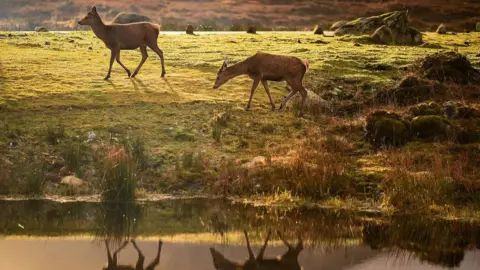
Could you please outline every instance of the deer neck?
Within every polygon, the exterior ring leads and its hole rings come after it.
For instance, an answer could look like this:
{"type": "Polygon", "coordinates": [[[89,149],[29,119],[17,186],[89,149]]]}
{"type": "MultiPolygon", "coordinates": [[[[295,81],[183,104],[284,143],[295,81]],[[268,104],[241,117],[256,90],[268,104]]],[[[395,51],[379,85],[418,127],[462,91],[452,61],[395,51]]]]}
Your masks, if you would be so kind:
{"type": "Polygon", "coordinates": [[[244,61],[242,61],[227,68],[228,71],[230,75],[229,77],[233,78],[238,76],[247,74],[248,72],[248,66],[246,62],[244,61]]]}
{"type": "Polygon", "coordinates": [[[106,36],[106,26],[100,18],[97,22],[91,25],[92,30],[97,37],[103,40],[105,40],[106,36]]]}

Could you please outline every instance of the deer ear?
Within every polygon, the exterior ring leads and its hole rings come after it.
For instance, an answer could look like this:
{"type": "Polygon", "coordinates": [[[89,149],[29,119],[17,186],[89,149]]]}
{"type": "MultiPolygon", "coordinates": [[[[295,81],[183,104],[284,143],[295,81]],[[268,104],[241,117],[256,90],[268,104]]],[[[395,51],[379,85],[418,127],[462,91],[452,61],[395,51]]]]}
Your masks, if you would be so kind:
{"type": "Polygon", "coordinates": [[[226,60],[224,60],[224,62],[222,66],[222,70],[226,70],[228,66],[228,61],[226,60]]]}
{"type": "Polygon", "coordinates": [[[92,12],[96,13],[97,12],[96,7],[97,6],[93,6],[92,11],[92,12]]]}

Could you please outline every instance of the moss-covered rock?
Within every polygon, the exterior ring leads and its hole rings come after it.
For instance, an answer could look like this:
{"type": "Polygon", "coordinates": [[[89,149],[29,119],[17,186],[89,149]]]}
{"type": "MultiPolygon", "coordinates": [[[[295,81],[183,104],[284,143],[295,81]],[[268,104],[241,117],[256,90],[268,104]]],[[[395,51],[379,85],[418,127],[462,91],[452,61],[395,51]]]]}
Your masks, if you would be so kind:
{"type": "Polygon", "coordinates": [[[341,27],[348,23],[348,21],[340,21],[336,22],[333,24],[332,25],[330,28],[331,31],[335,31],[341,27]]]}
{"type": "Polygon", "coordinates": [[[375,147],[388,146],[399,146],[404,145],[407,141],[409,132],[408,127],[408,123],[405,121],[398,115],[394,113],[390,113],[385,111],[376,111],[367,117],[366,124],[365,122],[364,128],[366,132],[365,139],[369,142],[375,147]]]}
{"type": "Polygon", "coordinates": [[[187,34],[193,35],[194,34],[194,30],[195,30],[194,26],[190,24],[188,24],[185,31],[186,31],[186,35],[187,34]]]}
{"type": "Polygon", "coordinates": [[[417,104],[428,100],[433,99],[438,95],[442,95],[445,90],[443,86],[436,82],[421,78],[421,77],[409,75],[402,80],[396,87],[389,89],[385,91],[378,92],[375,99],[381,103],[393,103],[404,106],[407,105],[417,104]]]}
{"type": "Polygon", "coordinates": [[[252,34],[256,34],[257,32],[256,27],[254,26],[249,26],[247,30],[247,33],[252,34]]]}
{"type": "Polygon", "coordinates": [[[422,103],[410,108],[409,110],[411,114],[415,116],[428,115],[437,115],[442,116],[444,113],[443,107],[435,102],[425,102],[427,103],[422,103]]]}
{"type": "Polygon", "coordinates": [[[467,58],[461,54],[453,51],[448,52],[441,52],[430,55],[425,58],[421,65],[420,70],[425,78],[442,82],[451,82],[461,84],[480,84],[480,72],[476,69],[475,69],[467,58]]]}
{"type": "Polygon", "coordinates": [[[447,29],[445,25],[444,24],[440,24],[436,31],[436,33],[441,34],[447,34],[447,29]]]}
{"type": "Polygon", "coordinates": [[[134,13],[120,12],[112,21],[112,23],[119,24],[124,24],[140,22],[151,22],[151,19],[148,17],[140,14],[134,13]]]}
{"type": "Polygon", "coordinates": [[[314,29],[314,34],[317,35],[323,35],[323,29],[318,25],[316,25],[314,29]]]}
{"type": "Polygon", "coordinates": [[[443,109],[448,118],[453,119],[465,119],[480,118],[480,110],[474,107],[472,107],[462,103],[450,101],[443,103],[443,109]]]}
{"type": "Polygon", "coordinates": [[[413,136],[423,139],[446,139],[451,129],[451,125],[449,121],[445,118],[441,116],[435,115],[425,115],[421,116],[414,117],[411,123],[411,131],[413,136]]]}
{"type": "Polygon", "coordinates": [[[419,31],[409,26],[408,17],[408,13],[404,11],[396,11],[366,18],[359,18],[344,25],[335,30],[335,36],[352,35],[372,35],[372,39],[375,43],[391,45],[395,44],[400,45],[419,45],[422,41],[422,36],[419,31]]]}

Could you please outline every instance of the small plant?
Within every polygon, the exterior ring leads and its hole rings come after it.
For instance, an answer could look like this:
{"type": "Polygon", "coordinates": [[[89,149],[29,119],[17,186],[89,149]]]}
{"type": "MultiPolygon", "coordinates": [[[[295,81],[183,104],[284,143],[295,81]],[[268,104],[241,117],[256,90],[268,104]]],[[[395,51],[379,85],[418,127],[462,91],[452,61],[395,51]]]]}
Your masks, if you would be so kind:
{"type": "Polygon", "coordinates": [[[87,147],[81,143],[77,142],[70,142],[65,145],[63,152],[63,158],[65,161],[65,165],[69,170],[73,172],[81,178],[83,174],[82,166],[86,163],[87,159],[87,147]]]}
{"type": "Polygon", "coordinates": [[[122,141],[123,146],[124,146],[127,151],[137,163],[139,169],[144,170],[147,168],[148,164],[148,156],[146,150],[145,143],[143,139],[139,137],[136,137],[132,138],[128,138],[122,141]]]}
{"type": "Polygon", "coordinates": [[[112,147],[106,151],[106,155],[103,157],[104,161],[103,168],[103,177],[100,183],[100,187],[102,195],[102,201],[109,202],[126,202],[135,200],[136,184],[137,163],[127,151],[122,147],[112,147]]]}
{"type": "Polygon", "coordinates": [[[47,141],[52,145],[57,145],[60,141],[62,139],[65,137],[65,127],[61,124],[60,124],[56,126],[49,125],[48,124],[46,133],[47,141]]]}
{"type": "Polygon", "coordinates": [[[36,160],[33,153],[29,153],[29,154],[25,162],[23,178],[24,182],[24,188],[22,193],[30,195],[39,195],[43,193],[43,189],[45,180],[45,176],[46,168],[45,164],[36,160]]]}
{"type": "Polygon", "coordinates": [[[223,130],[223,127],[216,121],[215,120],[212,124],[212,137],[215,141],[216,143],[220,143],[221,141],[222,134],[223,130]]]}

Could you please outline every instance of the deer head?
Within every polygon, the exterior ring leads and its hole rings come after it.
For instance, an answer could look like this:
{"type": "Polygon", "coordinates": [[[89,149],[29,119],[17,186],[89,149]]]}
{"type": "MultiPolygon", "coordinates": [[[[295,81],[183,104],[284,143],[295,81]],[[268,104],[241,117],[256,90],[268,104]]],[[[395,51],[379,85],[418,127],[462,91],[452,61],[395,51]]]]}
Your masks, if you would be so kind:
{"type": "Polygon", "coordinates": [[[93,6],[92,10],[89,12],[87,14],[83,19],[78,22],[79,25],[92,25],[100,21],[101,21],[99,14],[98,14],[95,6],[93,6]]]}
{"type": "Polygon", "coordinates": [[[232,74],[228,71],[228,61],[226,60],[225,59],[221,67],[217,73],[217,75],[215,83],[213,87],[215,89],[219,88],[222,85],[232,78],[232,74]]]}

